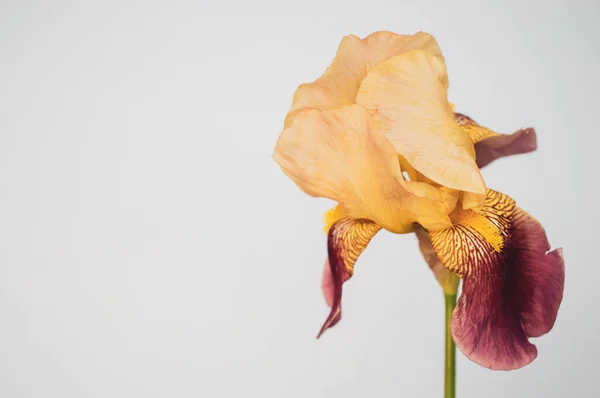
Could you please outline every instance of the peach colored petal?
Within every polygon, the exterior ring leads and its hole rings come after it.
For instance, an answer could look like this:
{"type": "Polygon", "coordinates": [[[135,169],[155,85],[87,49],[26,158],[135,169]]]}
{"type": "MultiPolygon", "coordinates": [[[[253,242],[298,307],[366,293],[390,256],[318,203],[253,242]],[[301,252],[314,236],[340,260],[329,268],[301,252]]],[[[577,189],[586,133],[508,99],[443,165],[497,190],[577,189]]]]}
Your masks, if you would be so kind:
{"type": "Polygon", "coordinates": [[[456,203],[456,194],[449,190],[442,190],[420,182],[408,182],[403,179],[399,162],[394,148],[386,138],[372,129],[369,112],[361,106],[353,105],[336,110],[322,111],[313,110],[302,112],[290,127],[282,132],[275,149],[274,158],[286,173],[303,191],[312,196],[329,198],[339,202],[346,216],[353,219],[368,219],[393,232],[404,233],[412,231],[414,221],[431,230],[439,230],[451,225],[448,214],[456,203]]]}
{"type": "MultiPolygon", "coordinates": [[[[381,31],[372,34],[362,40],[356,36],[350,35],[343,38],[338,48],[337,53],[330,66],[321,77],[312,83],[302,84],[295,92],[291,108],[286,118],[285,127],[289,127],[294,119],[301,110],[316,109],[335,109],[347,105],[354,104],[356,95],[361,82],[365,77],[369,70],[381,62],[404,51],[415,49],[423,49],[439,59],[443,64],[444,60],[434,36],[421,32],[411,35],[399,35],[391,32],[381,31]]],[[[447,78],[442,82],[447,86],[447,78]]]]}
{"type": "Polygon", "coordinates": [[[373,116],[375,128],[391,141],[398,154],[402,155],[416,170],[437,183],[449,188],[470,192],[485,194],[485,184],[476,164],[474,147],[469,138],[454,120],[454,114],[447,98],[447,90],[441,82],[446,74],[445,64],[424,50],[412,50],[390,58],[371,69],[362,83],[356,98],[357,103],[375,112],[373,116]]]}

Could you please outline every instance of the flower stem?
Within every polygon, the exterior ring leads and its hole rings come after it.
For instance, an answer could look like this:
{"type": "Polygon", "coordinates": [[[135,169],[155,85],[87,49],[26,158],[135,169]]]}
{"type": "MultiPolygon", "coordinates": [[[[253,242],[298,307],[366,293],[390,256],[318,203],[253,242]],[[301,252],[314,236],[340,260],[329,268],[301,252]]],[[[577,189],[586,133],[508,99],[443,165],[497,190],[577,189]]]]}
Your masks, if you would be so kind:
{"type": "Polygon", "coordinates": [[[457,294],[444,294],[445,300],[445,377],[444,398],[455,398],[456,382],[456,363],[455,359],[456,349],[451,332],[451,324],[452,314],[456,305],[457,294]]]}

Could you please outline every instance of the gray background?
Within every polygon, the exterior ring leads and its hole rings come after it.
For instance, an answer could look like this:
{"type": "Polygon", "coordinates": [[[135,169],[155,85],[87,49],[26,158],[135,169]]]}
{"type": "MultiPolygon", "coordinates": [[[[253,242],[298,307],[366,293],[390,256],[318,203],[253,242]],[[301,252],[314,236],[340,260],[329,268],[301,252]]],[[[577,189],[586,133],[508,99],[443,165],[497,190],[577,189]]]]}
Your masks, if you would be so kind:
{"type": "Polygon", "coordinates": [[[358,263],[355,278],[345,286],[344,320],[317,342],[315,335],[328,312],[319,288],[325,249],[321,215],[332,203],[305,196],[281,171],[270,157],[296,86],[319,76],[331,60],[342,36],[353,33],[362,37],[379,29],[411,34],[422,29],[436,35],[448,62],[451,86],[450,97],[459,110],[502,133],[533,125],[538,131],[539,149],[535,154],[500,160],[485,170],[487,185],[508,194],[543,223],[554,246],[564,246],[567,270],[565,297],[554,331],[536,342],[540,355],[532,365],[515,372],[491,372],[458,355],[458,397],[598,397],[600,274],[598,259],[598,177],[599,7],[591,1],[497,1],[286,1],[263,0],[223,2],[201,0],[184,2],[120,1],[72,2],[30,1],[0,2],[0,397],[442,397],[443,308],[441,291],[421,258],[413,235],[378,234],[358,263]]]}

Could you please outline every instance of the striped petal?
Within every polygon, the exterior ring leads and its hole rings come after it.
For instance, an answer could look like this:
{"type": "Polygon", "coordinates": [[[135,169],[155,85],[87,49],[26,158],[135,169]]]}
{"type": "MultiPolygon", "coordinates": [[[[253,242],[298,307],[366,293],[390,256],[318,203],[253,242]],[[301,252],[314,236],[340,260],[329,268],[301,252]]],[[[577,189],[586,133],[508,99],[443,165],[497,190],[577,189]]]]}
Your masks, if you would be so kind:
{"type": "Polygon", "coordinates": [[[553,326],[562,297],[564,282],[564,263],[561,250],[548,251],[550,247],[544,231],[538,222],[516,206],[514,201],[505,195],[488,189],[488,195],[480,213],[460,210],[452,219],[458,224],[447,230],[430,234],[433,247],[443,265],[463,278],[462,294],[453,315],[452,326],[454,340],[461,351],[474,362],[491,369],[508,370],[520,368],[534,360],[537,355],[537,349],[528,339],[548,332],[553,326]]]}
{"type": "Polygon", "coordinates": [[[317,337],[318,338],[329,328],[338,323],[341,318],[342,285],[353,276],[355,262],[365,249],[372,238],[382,228],[373,222],[366,220],[354,220],[343,218],[333,224],[328,233],[328,258],[324,270],[322,287],[325,299],[331,310],[317,337]]]}
{"type": "Polygon", "coordinates": [[[443,266],[434,248],[433,248],[429,234],[424,228],[419,228],[414,231],[417,237],[420,250],[426,262],[430,268],[445,294],[456,294],[458,289],[459,279],[457,275],[443,266]]]}

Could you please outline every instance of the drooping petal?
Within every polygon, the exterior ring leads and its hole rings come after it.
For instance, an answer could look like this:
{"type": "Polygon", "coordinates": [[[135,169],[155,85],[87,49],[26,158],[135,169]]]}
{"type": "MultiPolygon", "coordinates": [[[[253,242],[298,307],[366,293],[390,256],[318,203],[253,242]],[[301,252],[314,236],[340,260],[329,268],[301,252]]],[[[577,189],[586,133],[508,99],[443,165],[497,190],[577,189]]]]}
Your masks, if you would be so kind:
{"type": "Polygon", "coordinates": [[[452,318],[452,333],[457,346],[468,358],[482,366],[495,370],[511,370],[520,368],[532,362],[537,356],[537,348],[529,342],[521,326],[516,310],[506,303],[509,299],[503,292],[506,288],[501,278],[507,276],[503,273],[498,275],[484,277],[480,280],[467,278],[463,280],[462,292],[452,318]]]}
{"type": "Polygon", "coordinates": [[[457,202],[457,195],[453,192],[436,188],[425,183],[404,181],[394,148],[386,138],[372,129],[370,116],[367,110],[357,105],[353,105],[334,110],[324,111],[311,110],[298,115],[291,127],[282,132],[275,149],[274,158],[286,173],[303,191],[312,196],[329,198],[338,202],[347,216],[354,219],[368,219],[393,232],[404,233],[413,231],[413,223],[418,222],[430,230],[439,230],[451,225],[448,214],[457,202]]]}
{"type": "Polygon", "coordinates": [[[508,156],[527,153],[534,151],[537,147],[536,131],[532,128],[521,129],[514,133],[509,135],[499,135],[485,139],[475,144],[477,165],[482,168],[497,159],[508,156]]]}
{"type": "MultiPolygon", "coordinates": [[[[373,33],[362,40],[356,36],[352,35],[344,37],[339,46],[337,53],[330,66],[319,79],[311,83],[301,85],[294,94],[293,102],[285,122],[285,127],[289,127],[298,113],[303,110],[314,109],[334,109],[355,103],[355,97],[361,82],[371,68],[390,57],[411,49],[423,49],[437,57],[443,62],[444,60],[438,45],[433,36],[422,32],[411,35],[400,35],[390,32],[383,31],[373,33]]],[[[447,79],[442,84],[448,85],[447,79]]]]}
{"type": "Polygon", "coordinates": [[[374,111],[373,117],[375,129],[389,139],[398,153],[404,157],[416,170],[437,183],[449,188],[476,193],[485,194],[485,184],[475,161],[475,150],[472,142],[462,129],[457,125],[452,108],[447,99],[447,89],[441,82],[446,74],[445,64],[424,50],[411,50],[390,58],[371,69],[363,81],[356,97],[356,103],[374,111]]]}
{"type": "Polygon", "coordinates": [[[564,261],[561,248],[550,251],[551,247],[542,225],[535,219],[521,209],[517,208],[512,221],[512,242],[509,253],[509,258],[516,264],[522,265],[514,268],[514,281],[515,301],[520,307],[522,325],[525,333],[530,337],[538,337],[550,331],[554,324],[563,295],[564,283],[564,261]]]}
{"type": "Polygon", "coordinates": [[[328,235],[328,259],[325,265],[322,287],[325,299],[331,310],[317,337],[318,338],[322,335],[324,331],[338,323],[341,318],[341,310],[342,288],[343,283],[352,277],[356,261],[373,237],[380,229],[382,228],[373,222],[366,220],[352,220],[347,218],[343,218],[335,223],[331,228],[328,235]]]}
{"type": "Polygon", "coordinates": [[[474,120],[463,114],[457,113],[455,115],[457,123],[465,130],[475,145],[476,157],[477,165],[481,168],[502,157],[533,152],[537,147],[537,138],[534,128],[529,128],[521,129],[512,134],[498,134],[487,128],[476,123],[474,120]]]}
{"type": "Polygon", "coordinates": [[[516,207],[514,201],[505,195],[488,189],[487,198],[479,214],[469,211],[460,211],[453,219],[457,224],[450,229],[430,234],[433,246],[444,266],[460,275],[463,279],[462,294],[453,315],[452,326],[453,336],[457,346],[468,358],[485,367],[502,370],[517,369],[530,363],[537,355],[537,348],[528,341],[528,337],[538,336],[549,331],[553,324],[561,301],[564,281],[564,265],[560,249],[547,253],[550,247],[543,229],[535,220],[516,207]]]}

